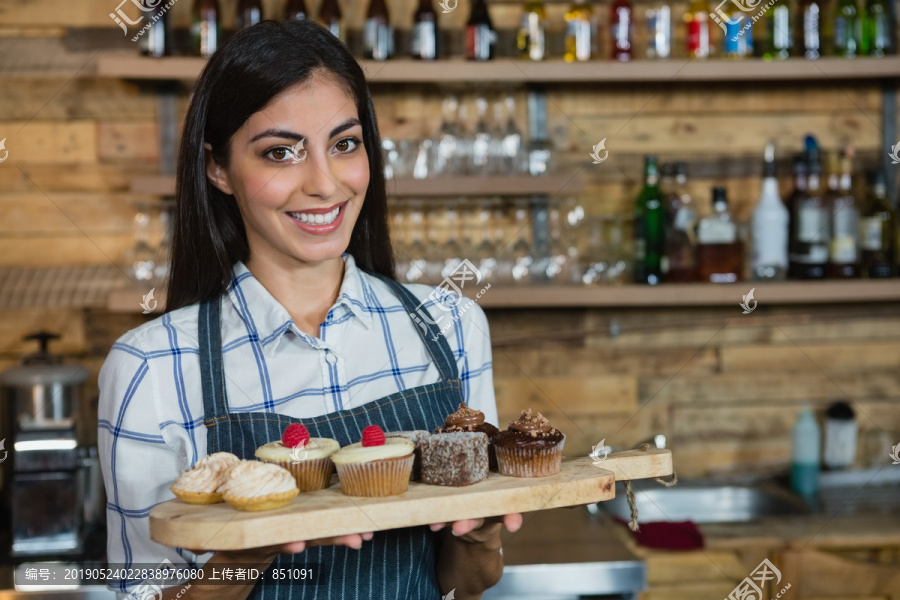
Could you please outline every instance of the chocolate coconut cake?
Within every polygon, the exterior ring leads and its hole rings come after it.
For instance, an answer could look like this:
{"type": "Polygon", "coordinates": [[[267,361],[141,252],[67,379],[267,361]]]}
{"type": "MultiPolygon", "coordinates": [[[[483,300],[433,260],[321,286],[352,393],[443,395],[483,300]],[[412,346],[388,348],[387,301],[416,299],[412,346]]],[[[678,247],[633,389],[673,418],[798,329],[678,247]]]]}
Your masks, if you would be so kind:
{"type": "Polygon", "coordinates": [[[501,431],[497,427],[485,421],[484,413],[460,403],[457,411],[447,416],[445,420],[445,425],[436,429],[436,433],[460,432],[464,431],[469,432],[481,432],[487,434],[488,442],[489,469],[493,470],[497,469],[496,457],[492,441],[494,436],[501,431]]]}
{"type": "Polygon", "coordinates": [[[488,474],[488,436],[481,432],[458,431],[431,435],[420,441],[421,457],[421,481],[427,484],[460,487],[477,483],[485,479],[488,474]]]}

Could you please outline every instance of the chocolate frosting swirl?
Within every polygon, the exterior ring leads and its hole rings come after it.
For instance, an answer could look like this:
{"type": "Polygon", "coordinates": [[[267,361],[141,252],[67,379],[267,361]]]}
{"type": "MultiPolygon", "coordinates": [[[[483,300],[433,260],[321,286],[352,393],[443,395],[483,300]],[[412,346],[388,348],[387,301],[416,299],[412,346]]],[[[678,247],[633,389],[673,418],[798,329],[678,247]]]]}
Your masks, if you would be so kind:
{"type": "Polygon", "coordinates": [[[550,422],[540,413],[533,415],[531,409],[527,409],[521,412],[519,419],[510,422],[508,429],[536,435],[536,433],[548,433],[551,429],[550,422]]]}
{"type": "Polygon", "coordinates": [[[448,415],[445,420],[446,427],[466,427],[480,425],[484,422],[484,414],[480,411],[468,407],[463,403],[459,403],[457,412],[448,415]]]}

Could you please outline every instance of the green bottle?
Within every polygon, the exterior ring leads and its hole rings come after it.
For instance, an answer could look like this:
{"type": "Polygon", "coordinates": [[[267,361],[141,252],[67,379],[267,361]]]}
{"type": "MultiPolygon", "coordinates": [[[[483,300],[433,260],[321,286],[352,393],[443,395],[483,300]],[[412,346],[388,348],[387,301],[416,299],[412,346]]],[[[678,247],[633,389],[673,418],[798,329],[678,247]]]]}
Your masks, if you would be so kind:
{"type": "Polygon", "coordinates": [[[890,53],[890,12],[884,0],[867,0],[862,19],[862,40],[860,53],[867,56],[882,57],[890,53]]]}
{"type": "Polygon", "coordinates": [[[667,262],[665,254],[665,243],[666,209],[664,205],[662,193],[658,185],[659,177],[656,155],[647,155],[645,159],[644,186],[635,201],[634,224],[633,228],[634,240],[634,282],[655,285],[661,283],[667,270],[667,262]]]}
{"type": "Polygon", "coordinates": [[[766,37],[763,58],[768,60],[789,58],[793,44],[793,33],[791,19],[791,8],[787,1],[774,4],[766,12],[765,17],[766,37]]]}
{"type": "Polygon", "coordinates": [[[834,49],[835,55],[847,58],[852,58],[858,55],[860,51],[861,33],[861,21],[856,0],[838,0],[835,11],[834,24],[834,49]]]}

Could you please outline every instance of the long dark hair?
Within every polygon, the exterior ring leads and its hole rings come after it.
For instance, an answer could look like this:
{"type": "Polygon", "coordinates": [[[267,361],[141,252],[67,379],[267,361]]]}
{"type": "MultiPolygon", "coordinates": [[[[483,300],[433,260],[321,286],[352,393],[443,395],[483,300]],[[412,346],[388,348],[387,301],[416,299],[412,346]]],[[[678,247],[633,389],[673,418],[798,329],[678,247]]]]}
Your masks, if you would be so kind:
{"type": "Polygon", "coordinates": [[[225,168],[229,164],[230,139],[248,118],[289,87],[307,81],[317,73],[327,73],[343,86],[356,104],[363,131],[363,142],[367,150],[370,178],[366,196],[347,250],[355,259],[360,268],[395,278],[388,226],[387,207],[380,138],[373,105],[362,69],[343,44],[323,27],[310,20],[284,22],[266,21],[239,32],[213,55],[198,79],[186,116],[179,154],[166,312],[221,296],[231,280],[231,268],[236,261],[249,259],[249,248],[242,218],[235,197],[222,192],[207,180],[203,143],[210,143],[215,162],[225,168]]]}

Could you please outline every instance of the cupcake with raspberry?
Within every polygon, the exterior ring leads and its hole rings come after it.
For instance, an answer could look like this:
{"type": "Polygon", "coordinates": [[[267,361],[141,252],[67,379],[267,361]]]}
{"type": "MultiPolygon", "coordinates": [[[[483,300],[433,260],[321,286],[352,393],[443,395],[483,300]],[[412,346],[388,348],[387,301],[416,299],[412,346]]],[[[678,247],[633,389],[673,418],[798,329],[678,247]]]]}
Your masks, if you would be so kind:
{"type": "Polygon", "coordinates": [[[218,452],[202,458],[189,469],[183,471],[169,489],[182,501],[194,504],[211,504],[224,501],[219,489],[225,480],[225,472],[230,468],[238,463],[240,459],[233,454],[226,452],[218,452]]]}
{"type": "Polygon", "coordinates": [[[266,444],[256,449],[255,456],[261,461],[277,465],[291,472],[301,493],[328,488],[334,468],[331,456],[341,448],[336,440],[329,438],[311,437],[307,429],[303,424],[293,423],[286,428],[281,439],[266,444]]]}
{"type": "Polygon", "coordinates": [[[541,477],[559,473],[561,468],[562,452],[566,436],[554,427],[550,423],[541,413],[533,414],[530,408],[523,411],[518,419],[509,423],[508,429],[499,433],[494,437],[494,441],[499,471],[503,475],[518,477],[541,477]]]}
{"type": "Polygon", "coordinates": [[[224,500],[232,507],[238,510],[257,511],[276,509],[287,505],[299,492],[294,478],[290,472],[274,464],[251,460],[241,460],[238,464],[230,468],[225,474],[225,481],[220,488],[224,500]]]}
{"type": "Polygon", "coordinates": [[[490,423],[486,422],[484,413],[460,403],[457,411],[447,416],[443,427],[439,427],[434,431],[438,433],[461,432],[480,432],[486,434],[488,441],[488,459],[489,469],[497,470],[497,463],[493,440],[500,431],[497,427],[490,423]]]}
{"type": "Polygon", "coordinates": [[[361,441],[343,447],[331,457],[337,470],[342,493],[352,496],[380,497],[398,495],[407,491],[414,459],[415,444],[408,439],[401,437],[386,438],[384,431],[378,425],[369,425],[363,429],[361,441]]]}

